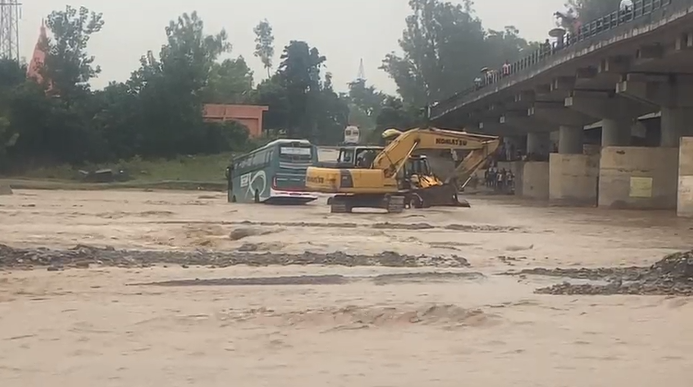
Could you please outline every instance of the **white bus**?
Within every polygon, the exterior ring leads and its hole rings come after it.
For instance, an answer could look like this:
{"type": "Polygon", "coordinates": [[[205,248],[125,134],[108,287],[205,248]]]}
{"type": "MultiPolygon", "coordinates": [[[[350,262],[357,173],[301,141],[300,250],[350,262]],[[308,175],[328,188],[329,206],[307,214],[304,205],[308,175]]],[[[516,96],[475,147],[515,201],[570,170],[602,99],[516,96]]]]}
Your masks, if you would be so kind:
{"type": "Polygon", "coordinates": [[[280,204],[303,204],[316,200],[318,196],[305,190],[305,177],[307,168],[317,163],[317,148],[306,140],[279,139],[272,142],[245,155],[235,158],[227,169],[228,202],[280,204]]]}

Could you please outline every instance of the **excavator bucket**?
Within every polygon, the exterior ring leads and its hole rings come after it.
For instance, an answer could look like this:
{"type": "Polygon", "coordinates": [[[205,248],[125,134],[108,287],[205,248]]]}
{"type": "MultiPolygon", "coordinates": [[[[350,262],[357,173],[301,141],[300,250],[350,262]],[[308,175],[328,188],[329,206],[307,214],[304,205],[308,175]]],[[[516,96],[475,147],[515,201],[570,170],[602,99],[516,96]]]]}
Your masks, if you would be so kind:
{"type": "Polygon", "coordinates": [[[470,204],[464,199],[459,197],[456,186],[453,184],[444,184],[413,190],[410,195],[410,203],[412,207],[418,208],[441,207],[470,207],[470,204]]]}

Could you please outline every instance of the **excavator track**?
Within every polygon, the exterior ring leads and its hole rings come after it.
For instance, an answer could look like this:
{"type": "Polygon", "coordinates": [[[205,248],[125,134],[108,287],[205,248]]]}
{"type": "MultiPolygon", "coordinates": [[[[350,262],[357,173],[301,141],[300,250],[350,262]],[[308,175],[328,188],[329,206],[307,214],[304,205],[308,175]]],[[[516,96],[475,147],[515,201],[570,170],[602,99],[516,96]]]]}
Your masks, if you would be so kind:
{"type": "Polygon", "coordinates": [[[405,196],[399,195],[392,195],[385,198],[386,204],[386,208],[388,213],[403,213],[405,206],[405,196]]]}
{"type": "Polygon", "coordinates": [[[329,199],[328,204],[330,205],[331,213],[351,213],[353,208],[350,202],[349,196],[341,195],[337,195],[329,199]]]}
{"type": "Polygon", "coordinates": [[[405,206],[405,195],[393,195],[387,194],[385,195],[335,195],[328,201],[331,213],[351,213],[354,208],[378,208],[387,210],[388,213],[403,213],[405,206]]]}

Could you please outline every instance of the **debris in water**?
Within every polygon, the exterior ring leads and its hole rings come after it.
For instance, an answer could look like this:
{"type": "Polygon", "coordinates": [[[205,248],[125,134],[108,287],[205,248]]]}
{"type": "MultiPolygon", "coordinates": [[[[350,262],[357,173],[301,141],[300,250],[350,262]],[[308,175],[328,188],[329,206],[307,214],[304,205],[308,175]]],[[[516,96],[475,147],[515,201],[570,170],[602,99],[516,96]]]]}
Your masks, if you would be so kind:
{"type": "Polygon", "coordinates": [[[579,269],[538,269],[524,270],[516,274],[531,274],[608,281],[607,285],[585,284],[574,284],[566,282],[548,287],[537,289],[535,293],[558,295],[612,295],[616,294],[631,295],[666,295],[693,296],[693,250],[668,255],[648,268],[644,267],[619,268],[579,269]]]}
{"type": "Polygon", "coordinates": [[[343,252],[321,253],[305,252],[300,254],[272,253],[258,253],[242,251],[215,251],[209,250],[181,251],[159,251],[117,250],[112,247],[97,247],[80,245],[68,250],[56,250],[44,248],[19,249],[0,244],[0,268],[12,268],[29,269],[36,266],[67,268],[85,268],[92,264],[96,265],[128,268],[135,267],[150,267],[157,264],[174,264],[189,266],[204,266],[227,267],[237,265],[264,266],[275,265],[319,265],[350,266],[422,267],[426,266],[441,267],[465,267],[470,265],[465,258],[453,256],[410,256],[388,251],[373,255],[357,254],[348,254],[343,252]]]}

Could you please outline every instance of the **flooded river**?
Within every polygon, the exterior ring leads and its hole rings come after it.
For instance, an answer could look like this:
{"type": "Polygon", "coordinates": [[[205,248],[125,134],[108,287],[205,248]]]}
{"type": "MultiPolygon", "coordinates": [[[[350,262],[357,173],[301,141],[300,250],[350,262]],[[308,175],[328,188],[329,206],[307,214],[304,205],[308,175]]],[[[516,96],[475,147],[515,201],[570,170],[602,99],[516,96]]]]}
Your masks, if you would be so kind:
{"type": "Polygon", "coordinates": [[[693,346],[693,304],[688,297],[625,295],[539,295],[534,290],[568,281],[577,282],[590,280],[531,274],[501,275],[526,269],[572,269],[609,267],[611,275],[632,266],[647,267],[668,254],[693,248],[693,224],[670,213],[555,208],[504,199],[468,197],[473,208],[408,210],[401,214],[330,214],[323,200],[300,208],[225,203],[225,195],[216,193],[19,191],[0,198],[0,253],[0,342],[0,386],[36,386],[66,384],[85,386],[193,385],[200,386],[257,385],[310,386],[551,386],[688,386],[693,346]]]}

